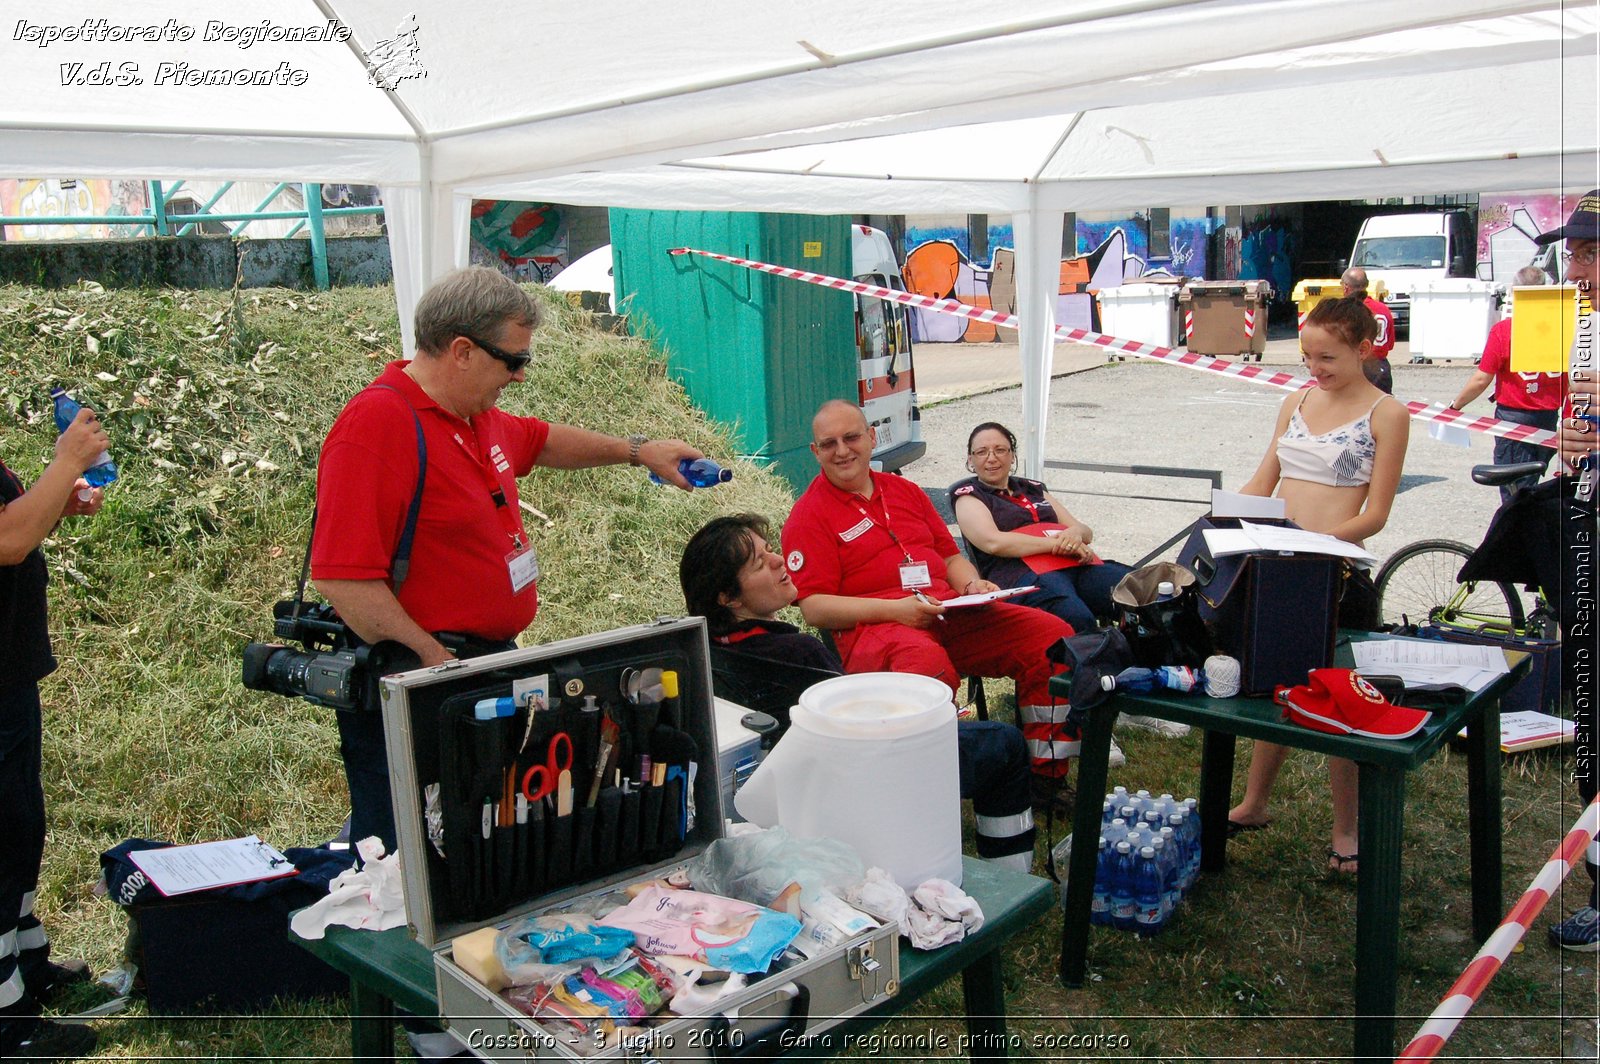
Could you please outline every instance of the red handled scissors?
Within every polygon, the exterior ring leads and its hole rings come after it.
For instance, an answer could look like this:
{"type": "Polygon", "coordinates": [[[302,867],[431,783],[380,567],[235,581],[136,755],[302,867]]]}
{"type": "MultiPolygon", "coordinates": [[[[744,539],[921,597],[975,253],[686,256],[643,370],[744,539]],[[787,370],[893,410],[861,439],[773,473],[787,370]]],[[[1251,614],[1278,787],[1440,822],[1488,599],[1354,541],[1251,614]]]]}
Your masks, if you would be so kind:
{"type": "Polygon", "coordinates": [[[546,763],[535,764],[524,773],[521,783],[521,792],[530,801],[537,801],[556,792],[561,772],[570,770],[573,762],[573,748],[569,734],[563,731],[555,734],[549,742],[546,763]],[[559,759],[564,751],[564,760],[559,759]],[[535,790],[534,783],[537,778],[537,786],[535,790]]]}

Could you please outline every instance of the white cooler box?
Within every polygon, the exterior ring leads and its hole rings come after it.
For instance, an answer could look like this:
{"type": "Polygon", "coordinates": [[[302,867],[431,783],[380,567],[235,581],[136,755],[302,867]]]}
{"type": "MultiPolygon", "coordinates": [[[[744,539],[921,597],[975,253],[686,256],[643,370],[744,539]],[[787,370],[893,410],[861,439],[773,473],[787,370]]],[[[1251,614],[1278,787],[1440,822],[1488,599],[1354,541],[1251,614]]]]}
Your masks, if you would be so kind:
{"type": "Polygon", "coordinates": [[[1101,312],[1101,332],[1120,339],[1152,344],[1171,348],[1177,343],[1180,332],[1177,324],[1176,301],[1179,286],[1147,283],[1138,283],[1103,289],[1097,295],[1101,312]]]}
{"type": "Polygon", "coordinates": [[[754,772],[765,755],[761,734],[745,726],[742,720],[754,711],[717,696],[714,700],[718,741],[718,777],[724,814],[730,821],[743,822],[734,805],[734,797],[738,789],[754,772]]]}
{"type": "MultiPolygon", "coordinates": [[[[788,953],[711,1017],[679,1017],[664,1011],[642,1027],[625,1027],[609,1045],[595,1045],[535,1021],[453,963],[450,945],[459,936],[641,880],[657,878],[679,867],[723,834],[724,795],[718,741],[704,621],[675,619],[403,673],[383,680],[383,707],[408,924],[418,942],[433,952],[441,1021],[457,1039],[492,1060],[618,1060],[708,1060],[741,1050],[761,1052],[816,1034],[895,995],[899,986],[898,933],[891,925],[864,933],[809,961],[788,953]],[[708,771],[676,772],[664,787],[635,791],[606,786],[591,807],[583,784],[593,773],[600,714],[585,711],[583,695],[593,695],[600,709],[614,708],[621,724],[632,719],[624,691],[642,670],[676,670],[681,685],[678,705],[663,704],[658,719],[686,732],[708,771]],[[573,743],[574,813],[540,821],[541,844],[535,846],[533,824],[484,827],[484,802],[502,793],[506,769],[515,757],[514,780],[544,760],[555,730],[567,732],[573,743]],[[515,681],[549,675],[552,706],[537,715],[526,747],[527,714],[477,721],[472,708],[482,699],[512,696],[515,681]],[[425,836],[424,793],[436,786],[446,860],[425,836]]],[[[750,750],[748,738],[733,743],[733,772],[750,750]]],[[[619,764],[638,764],[631,749],[619,764]]]]}
{"type": "Polygon", "coordinates": [[[1499,320],[1500,287],[1493,282],[1464,278],[1447,278],[1416,282],[1411,292],[1409,347],[1412,359],[1448,360],[1465,359],[1477,360],[1481,356],[1490,327],[1499,320]]]}

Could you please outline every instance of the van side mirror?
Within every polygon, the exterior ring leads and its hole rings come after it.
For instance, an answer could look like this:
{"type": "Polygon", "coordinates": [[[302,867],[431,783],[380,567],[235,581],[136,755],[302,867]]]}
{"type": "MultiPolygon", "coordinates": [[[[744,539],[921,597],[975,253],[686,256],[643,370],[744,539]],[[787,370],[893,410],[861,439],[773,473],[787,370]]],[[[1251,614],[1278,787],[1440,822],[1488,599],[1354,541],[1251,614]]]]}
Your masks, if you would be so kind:
{"type": "Polygon", "coordinates": [[[1342,275],[1349,265],[1349,260],[1345,258],[1336,259],[1336,270],[1342,275]]]}

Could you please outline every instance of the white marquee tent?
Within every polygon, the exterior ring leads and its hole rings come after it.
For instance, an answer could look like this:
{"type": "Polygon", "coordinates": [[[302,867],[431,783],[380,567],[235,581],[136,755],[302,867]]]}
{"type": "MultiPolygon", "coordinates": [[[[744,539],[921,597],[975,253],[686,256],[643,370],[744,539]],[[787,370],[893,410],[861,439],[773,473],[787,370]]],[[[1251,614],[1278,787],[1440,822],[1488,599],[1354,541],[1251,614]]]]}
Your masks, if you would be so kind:
{"type": "Polygon", "coordinates": [[[1251,203],[1453,192],[1600,186],[1600,0],[1202,0],[926,0],[914,5],[848,0],[766,5],[733,0],[664,4],[633,0],[554,0],[519,6],[471,0],[440,4],[381,0],[85,1],[11,16],[0,30],[0,176],[219,178],[369,183],[383,187],[403,328],[426,281],[465,260],[471,198],[520,198],[595,205],[854,213],[963,211],[1012,214],[1016,230],[1027,452],[1038,463],[1049,380],[1053,299],[1062,212],[1187,203],[1251,203]]]}

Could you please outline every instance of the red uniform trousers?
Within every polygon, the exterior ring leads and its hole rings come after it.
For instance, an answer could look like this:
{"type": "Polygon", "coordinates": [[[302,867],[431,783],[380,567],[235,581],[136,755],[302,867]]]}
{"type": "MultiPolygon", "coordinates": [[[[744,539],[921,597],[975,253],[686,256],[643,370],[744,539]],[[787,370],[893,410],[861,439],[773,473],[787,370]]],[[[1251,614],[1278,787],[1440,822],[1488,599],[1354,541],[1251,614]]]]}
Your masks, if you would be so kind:
{"type": "Polygon", "coordinates": [[[1067,623],[1044,611],[1000,602],[984,606],[953,608],[926,630],[892,622],[861,625],[835,637],[847,673],[879,671],[921,674],[941,680],[955,693],[962,675],[1005,676],[1015,679],[1024,735],[1028,742],[1035,772],[1056,777],[1066,773],[1068,757],[1077,755],[1077,730],[1066,723],[1067,704],[1053,708],[1047,681],[1062,668],[1047,660],[1046,649],[1074,632],[1067,623]],[[1030,712],[1026,707],[1041,707],[1040,712],[1030,712]]]}

